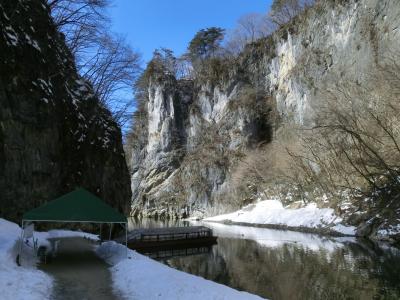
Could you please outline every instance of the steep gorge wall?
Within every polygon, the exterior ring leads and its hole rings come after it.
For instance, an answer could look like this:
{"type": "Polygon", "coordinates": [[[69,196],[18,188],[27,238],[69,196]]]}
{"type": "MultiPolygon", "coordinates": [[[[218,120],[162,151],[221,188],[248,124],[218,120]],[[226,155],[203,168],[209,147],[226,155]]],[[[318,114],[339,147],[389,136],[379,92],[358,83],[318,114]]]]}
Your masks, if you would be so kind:
{"type": "Polygon", "coordinates": [[[393,53],[397,52],[400,46],[397,39],[400,33],[398,16],[400,9],[398,2],[389,0],[381,1],[366,0],[358,1],[340,1],[318,5],[306,14],[302,21],[289,26],[287,37],[283,39],[275,37],[276,48],[275,52],[276,56],[268,63],[267,89],[274,92],[279,113],[283,116],[302,124],[313,121],[313,108],[325,99],[319,95],[320,91],[334,85],[339,81],[348,81],[362,85],[368,83],[368,77],[376,68],[378,63],[382,64],[393,53]]]}
{"type": "Polygon", "coordinates": [[[145,134],[145,146],[134,149],[131,163],[133,167],[132,186],[134,200],[133,215],[186,216],[196,211],[201,213],[212,203],[217,204],[217,197],[223,193],[229,169],[243,154],[246,148],[271,139],[268,121],[264,120],[268,112],[266,106],[258,110],[252,103],[237,105],[241,96],[237,93],[238,83],[228,85],[218,86],[210,82],[204,85],[188,82],[179,82],[170,77],[157,82],[150,82],[148,90],[147,117],[147,130],[145,134]]]}
{"type": "Polygon", "coordinates": [[[129,185],[130,179],[125,160],[120,129],[113,119],[109,111],[103,107],[93,93],[90,85],[79,77],[72,57],[65,44],[63,36],[56,30],[44,1],[37,0],[19,1],[1,1],[0,6],[0,201],[0,216],[17,221],[25,211],[81,186],[96,194],[121,211],[127,212],[131,195],[129,185]]]}
{"type": "Polygon", "coordinates": [[[217,79],[196,78],[193,82],[179,81],[169,75],[155,76],[148,82],[147,102],[142,130],[136,133],[140,143],[134,144],[131,162],[132,169],[133,215],[170,216],[174,217],[210,213],[236,207],[245,203],[235,201],[230,195],[235,183],[232,179],[232,173],[237,165],[251,150],[276,138],[281,124],[307,125],[313,123],[314,111],[325,99],[319,95],[329,86],[339,81],[367,84],[367,76],[379,61],[383,61],[391,53],[399,50],[400,26],[399,22],[400,6],[396,0],[364,0],[360,1],[322,1],[265,40],[260,40],[246,48],[233,65],[227,66],[217,79]],[[274,117],[274,112],[278,112],[278,118],[274,117]]]}

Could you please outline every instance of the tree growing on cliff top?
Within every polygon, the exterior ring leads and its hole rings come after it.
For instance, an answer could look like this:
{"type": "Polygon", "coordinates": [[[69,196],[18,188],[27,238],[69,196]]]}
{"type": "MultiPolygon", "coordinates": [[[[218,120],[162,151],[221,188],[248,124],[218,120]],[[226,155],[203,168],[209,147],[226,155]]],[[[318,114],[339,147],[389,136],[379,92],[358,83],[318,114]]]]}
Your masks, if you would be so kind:
{"type": "Polygon", "coordinates": [[[194,37],[189,43],[188,52],[189,57],[194,64],[199,60],[201,61],[211,57],[215,57],[221,48],[221,43],[224,37],[225,30],[221,28],[217,27],[212,27],[204,29],[197,32],[194,37]]]}
{"type": "Polygon", "coordinates": [[[243,51],[246,44],[255,42],[256,40],[267,36],[273,32],[275,26],[270,20],[266,14],[251,13],[243,16],[239,18],[237,22],[236,27],[228,32],[226,41],[224,46],[227,52],[231,54],[238,54],[243,51]]]}
{"type": "Polygon", "coordinates": [[[272,21],[279,26],[283,25],[287,23],[297,15],[315,3],[315,0],[274,0],[271,6],[271,10],[269,15],[272,21]]]}

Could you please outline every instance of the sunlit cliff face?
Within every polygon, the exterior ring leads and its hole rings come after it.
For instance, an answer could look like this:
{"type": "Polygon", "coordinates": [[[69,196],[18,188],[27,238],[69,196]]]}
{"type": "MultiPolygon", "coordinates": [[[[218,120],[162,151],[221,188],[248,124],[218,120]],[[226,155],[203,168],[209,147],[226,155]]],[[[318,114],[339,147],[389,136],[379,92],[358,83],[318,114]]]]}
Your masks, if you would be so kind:
{"type": "Polygon", "coordinates": [[[337,82],[365,83],[371,69],[375,66],[377,60],[384,61],[391,51],[399,50],[400,29],[396,15],[400,12],[398,5],[393,1],[363,0],[343,4],[326,2],[311,9],[301,18],[296,19],[295,23],[277,32],[264,44],[247,48],[230,70],[230,76],[215,82],[208,80],[196,80],[189,92],[176,80],[161,82],[150,81],[148,88],[148,122],[147,145],[134,150],[132,164],[134,171],[132,175],[133,214],[175,217],[224,211],[237,207],[243,203],[233,203],[228,192],[236,187],[231,178],[237,164],[252,150],[271,141],[272,136],[279,138],[281,124],[309,127],[314,124],[315,113],[326,99],[322,94],[337,82]],[[278,125],[272,124],[271,117],[264,112],[271,108],[278,113],[280,121],[278,125]],[[257,102],[244,101],[254,93],[257,102]],[[268,133],[273,126],[277,126],[273,134],[268,133]],[[272,105],[265,99],[272,99],[272,105]]]}

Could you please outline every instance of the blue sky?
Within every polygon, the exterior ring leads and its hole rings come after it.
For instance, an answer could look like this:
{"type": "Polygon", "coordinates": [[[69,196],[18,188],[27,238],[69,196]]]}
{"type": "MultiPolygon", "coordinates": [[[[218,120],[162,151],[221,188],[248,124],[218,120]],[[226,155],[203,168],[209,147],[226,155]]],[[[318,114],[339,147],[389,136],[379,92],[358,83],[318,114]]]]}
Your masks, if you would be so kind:
{"type": "Polygon", "coordinates": [[[144,62],[149,61],[155,48],[164,47],[172,49],[176,55],[180,55],[186,50],[188,43],[197,31],[203,28],[214,26],[221,27],[226,29],[233,28],[238,18],[244,14],[256,12],[265,13],[269,9],[271,0],[154,0],[114,0],[113,6],[110,11],[110,15],[112,23],[112,31],[124,36],[132,47],[142,53],[144,62]]]}

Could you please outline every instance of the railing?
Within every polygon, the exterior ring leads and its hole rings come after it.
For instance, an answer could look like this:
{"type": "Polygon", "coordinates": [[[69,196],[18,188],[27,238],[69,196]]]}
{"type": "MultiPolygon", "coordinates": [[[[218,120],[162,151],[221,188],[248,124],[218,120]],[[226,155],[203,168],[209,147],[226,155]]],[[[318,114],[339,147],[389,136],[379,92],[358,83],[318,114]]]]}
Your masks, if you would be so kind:
{"type": "Polygon", "coordinates": [[[212,236],[210,231],[199,231],[201,232],[185,233],[172,233],[144,234],[140,234],[140,236],[136,235],[135,238],[136,240],[139,239],[142,241],[160,241],[171,240],[190,239],[194,239],[212,236]]]}

